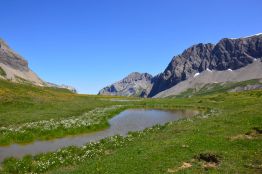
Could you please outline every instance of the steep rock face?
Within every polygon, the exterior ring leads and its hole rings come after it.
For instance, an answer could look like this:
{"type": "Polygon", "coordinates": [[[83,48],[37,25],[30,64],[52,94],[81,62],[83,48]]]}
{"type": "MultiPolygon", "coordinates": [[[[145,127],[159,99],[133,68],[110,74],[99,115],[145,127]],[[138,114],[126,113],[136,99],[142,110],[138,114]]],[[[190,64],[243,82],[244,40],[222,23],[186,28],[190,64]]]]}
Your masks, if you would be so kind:
{"type": "Polygon", "coordinates": [[[141,73],[136,72],[129,74],[129,75],[120,81],[106,87],[99,91],[99,95],[109,95],[128,96],[134,96],[147,97],[147,96],[150,91],[152,87],[152,75],[151,75],[147,73],[141,73]]]}
{"type": "Polygon", "coordinates": [[[0,76],[1,78],[10,80],[16,82],[28,82],[37,85],[41,86],[45,83],[33,72],[32,72],[28,66],[28,62],[24,59],[18,54],[13,51],[4,41],[0,39],[0,67],[2,72],[3,72],[0,76]]]}
{"type": "MultiPolygon", "coordinates": [[[[204,87],[204,86],[214,84],[218,84],[232,82],[240,82],[255,79],[262,79],[262,59],[257,60],[250,64],[241,68],[234,70],[229,70],[219,71],[215,70],[209,71],[211,70],[206,70],[200,73],[193,76],[186,80],[181,82],[174,86],[155,95],[154,98],[163,98],[171,96],[176,96],[189,89],[193,89],[195,92],[198,91],[204,87]]],[[[244,90],[258,89],[262,86],[259,84],[260,85],[256,85],[244,87],[237,87],[235,91],[243,89],[244,90]]]]}
{"type": "Polygon", "coordinates": [[[46,82],[41,79],[29,68],[28,63],[24,58],[15,52],[1,39],[0,40],[0,78],[8,80],[15,82],[24,83],[28,83],[39,86],[44,86],[48,87],[61,88],[67,89],[75,93],[77,92],[75,88],[70,86],[64,85],[57,85],[52,83],[46,82]]]}
{"type": "Polygon", "coordinates": [[[0,62],[10,66],[10,67],[21,70],[22,71],[29,71],[28,64],[29,63],[25,60],[19,55],[9,48],[9,47],[4,41],[0,39],[0,62]]]}
{"type": "Polygon", "coordinates": [[[180,82],[185,80],[191,77],[195,74],[206,70],[206,69],[223,71],[229,69],[235,70],[245,66],[253,62],[253,60],[262,58],[262,34],[258,34],[250,37],[235,39],[229,39],[225,38],[220,41],[215,45],[209,44],[198,44],[191,47],[185,50],[181,55],[175,56],[169,64],[165,71],[154,78],[154,83],[151,92],[149,93],[149,97],[153,96],[160,92],[170,88],[174,86],[180,82]]]}

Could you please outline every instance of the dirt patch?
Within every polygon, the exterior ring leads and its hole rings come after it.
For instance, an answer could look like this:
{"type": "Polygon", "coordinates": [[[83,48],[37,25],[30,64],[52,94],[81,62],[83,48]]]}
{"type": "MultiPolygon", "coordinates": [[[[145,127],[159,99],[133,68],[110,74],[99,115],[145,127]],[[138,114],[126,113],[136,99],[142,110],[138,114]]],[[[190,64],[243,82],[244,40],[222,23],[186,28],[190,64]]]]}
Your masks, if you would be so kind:
{"type": "Polygon", "coordinates": [[[240,134],[229,138],[231,141],[245,139],[253,139],[253,137],[245,134],[240,134]]]}
{"type": "Polygon", "coordinates": [[[252,136],[253,137],[257,136],[262,135],[262,129],[257,127],[254,128],[250,131],[245,134],[246,135],[252,136]]]}
{"type": "Polygon", "coordinates": [[[192,164],[187,162],[183,162],[183,163],[180,167],[172,169],[168,169],[167,172],[170,173],[175,173],[181,170],[182,170],[192,167],[192,164]]]}
{"type": "Polygon", "coordinates": [[[258,138],[262,136],[262,128],[254,127],[252,130],[244,134],[240,134],[229,138],[230,140],[234,140],[247,139],[253,139],[258,138]]]}
{"type": "Polygon", "coordinates": [[[262,128],[254,127],[253,130],[255,130],[257,134],[262,134],[262,128]]]}
{"type": "Polygon", "coordinates": [[[206,169],[213,168],[219,167],[218,166],[220,163],[220,157],[217,155],[210,153],[202,153],[197,156],[196,157],[197,160],[202,163],[202,167],[206,169]]]}
{"type": "Polygon", "coordinates": [[[191,162],[183,162],[183,163],[180,167],[176,168],[169,168],[167,171],[167,173],[175,173],[179,171],[187,169],[192,167],[192,164],[201,165],[204,169],[217,168],[220,163],[220,157],[217,155],[210,153],[201,153],[194,158],[189,161],[191,162]]]}
{"type": "Polygon", "coordinates": [[[203,164],[202,167],[206,169],[213,168],[215,168],[219,165],[217,163],[207,162],[203,164]]]}
{"type": "Polygon", "coordinates": [[[215,163],[219,164],[220,162],[219,157],[217,155],[210,153],[201,153],[201,155],[200,153],[198,157],[197,155],[197,159],[200,161],[208,162],[215,163]]]}

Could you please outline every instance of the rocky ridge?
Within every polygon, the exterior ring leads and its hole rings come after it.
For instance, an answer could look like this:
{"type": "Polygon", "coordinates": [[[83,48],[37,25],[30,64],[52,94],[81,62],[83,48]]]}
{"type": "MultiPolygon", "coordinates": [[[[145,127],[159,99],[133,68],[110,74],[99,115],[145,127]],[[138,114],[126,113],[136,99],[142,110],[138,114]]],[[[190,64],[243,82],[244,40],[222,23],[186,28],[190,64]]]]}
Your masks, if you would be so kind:
{"type": "Polygon", "coordinates": [[[193,46],[187,49],[181,54],[173,58],[163,73],[161,73],[156,77],[151,91],[150,92],[149,97],[153,96],[160,92],[170,88],[174,86],[180,82],[185,80],[191,77],[197,73],[200,73],[208,69],[221,71],[229,69],[235,70],[243,67],[253,62],[254,60],[262,58],[262,34],[258,34],[253,36],[243,38],[235,39],[231,39],[225,38],[221,40],[215,45],[209,43],[207,44],[203,44],[201,43],[193,46]]]}
{"type": "Polygon", "coordinates": [[[147,96],[150,91],[152,87],[152,80],[153,76],[147,73],[141,73],[135,72],[128,75],[128,76],[117,82],[113,84],[106,87],[99,91],[99,95],[109,95],[128,96],[132,96],[147,97],[147,96]]]}

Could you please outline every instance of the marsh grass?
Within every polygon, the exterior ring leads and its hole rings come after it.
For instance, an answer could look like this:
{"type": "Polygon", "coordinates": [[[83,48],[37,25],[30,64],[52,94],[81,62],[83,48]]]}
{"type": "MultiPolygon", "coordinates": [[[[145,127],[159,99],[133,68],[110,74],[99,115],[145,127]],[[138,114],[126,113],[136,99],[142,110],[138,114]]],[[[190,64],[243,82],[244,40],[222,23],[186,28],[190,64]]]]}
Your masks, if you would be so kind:
{"type": "Polygon", "coordinates": [[[7,145],[13,143],[24,143],[31,142],[35,140],[44,140],[56,138],[63,137],[70,135],[85,133],[96,131],[103,129],[109,126],[108,119],[117,114],[126,108],[124,105],[116,105],[106,108],[97,108],[81,115],[82,116],[77,116],[64,119],[56,120],[53,119],[34,122],[25,123],[18,126],[0,127],[0,145],[7,145]]]}

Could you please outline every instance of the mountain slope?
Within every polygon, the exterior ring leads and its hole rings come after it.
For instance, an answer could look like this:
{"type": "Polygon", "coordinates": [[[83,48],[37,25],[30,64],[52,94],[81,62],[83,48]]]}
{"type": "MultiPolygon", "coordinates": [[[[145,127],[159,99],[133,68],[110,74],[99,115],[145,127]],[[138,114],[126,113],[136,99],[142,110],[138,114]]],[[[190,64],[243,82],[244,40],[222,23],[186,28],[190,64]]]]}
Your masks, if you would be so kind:
{"type": "Polygon", "coordinates": [[[146,97],[150,91],[152,87],[152,75],[151,75],[147,73],[141,73],[136,72],[129,74],[129,75],[120,81],[106,87],[99,91],[99,95],[109,95],[128,96],[135,96],[146,97]]]}
{"type": "MultiPolygon", "coordinates": [[[[261,60],[257,60],[252,63],[246,66],[236,70],[230,70],[220,71],[212,70],[214,71],[208,70],[204,71],[198,74],[198,73],[186,80],[181,82],[174,86],[166,90],[161,92],[154,96],[154,98],[161,98],[178,95],[190,89],[194,91],[194,92],[198,92],[199,90],[203,90],[204,87],[207,88],[207,85],[214,84],[218,84],[224,86],[220,83],[235,82],[240,82],[249,80],[254,79],[262,79],[262,64],[261,60]]],[[[249,90],[255,87],[257,88],[261,88],[261,85],[257,85],[253,86],[249,86],[249,90]]],[[[235,91],[240,90],[242,89],[236,87],[235,91]]],[[[208,87],[211,88],[212,86],[208,87]]],[[[244,87],[243,90],[245,89],[244,87]]]]}
{"type": "Polygon", "coordinates": [[[250,37],[235,39],[228,39],[226,38],[219,41],[216,45],[210,44],[198,44],[191,47],[187,49],[180,55],[174,57],[165,70],[165,71],[154,78],[154,83],[151,92],[149,93],[149,97],[153,97],[160,92],[170,88],[174,86],[180,82],[185,80],[191,77],[195,74],[206,70],[206,69],[223,71],[229,69],[235,70],[245,66],[251,63],[256,59],[262,58],[262,34],[258,34],[250,37]]]}
{"type": "Polygon", "coordinates": [[[18,54],[13,51],[4,41],[0,39],[0,68],[2,73],[0,73],[0,78],[10,80],[14,82],[27,82],[40,86],[44,85],[44,83],[28,66],[28,62],[24,59],[18,54]]]}
{"type": "Polygon", "coordinates": [[[75,88],[70,86],[64,85],[58,85],[51,83],[43,81],[42,79],[29,68],[28,63],[24,58],[17,53],[12,50],[1,38],[0,41],[0,78],[14,82],[23,83],[27,83],[38,86],[43,86],[57,88],[61,88],[69,90],[75,93],[77,92],[75,88]]]}

